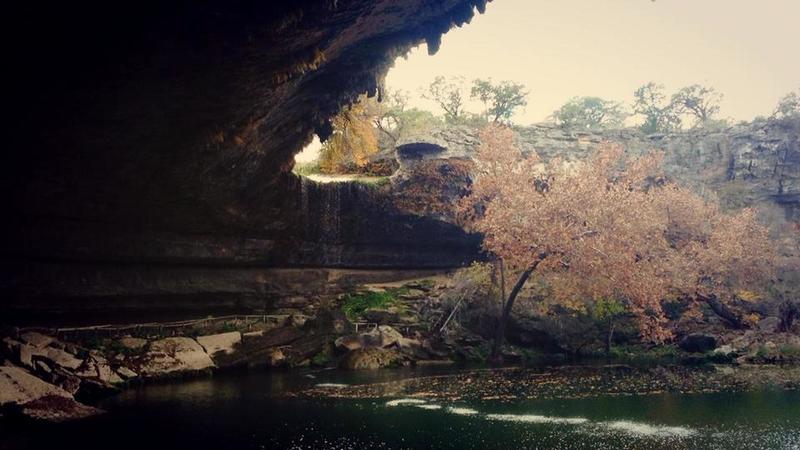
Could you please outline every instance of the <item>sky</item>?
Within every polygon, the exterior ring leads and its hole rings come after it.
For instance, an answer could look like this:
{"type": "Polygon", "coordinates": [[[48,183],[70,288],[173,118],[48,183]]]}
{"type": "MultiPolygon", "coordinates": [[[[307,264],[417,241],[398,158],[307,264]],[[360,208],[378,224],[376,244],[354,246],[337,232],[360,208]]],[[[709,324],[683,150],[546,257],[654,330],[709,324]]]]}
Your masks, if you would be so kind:
{"type": "MultiPolygon", "coordinates": [[[[388,87],[409,91],[414,96],[437,75],[464,76],[467,80],[490,77],[496,80],[511,80],[525,84],[530,91],[529,105],[514,121],[523,124],[542,121],[569,98],[576,96],[598,96],[612,100],[630,102],[635,89],[650,81],[664,84],[669,92],[694,83],[710,85],[723,93],[722,116],[742,120],[771,113],[781,96],[800,87],[800,0],[496,0],[488,5],[486,14],[478,16],[469,24],[445,34],[438,54],[430,57],[424,45],[414,50],[406,60],[399,59],[387,77],[388,87]]],[[[431,108],[435,106],[417,98],[413,102],[431,108]]]]}
{"type": "MultiPolygon", "coordinates": [[[[800,88],[800,0],[496,0],[488,4],[486,13],[475,17],[471,23],[445,33],[439,52],[430,57],[424,44],[396,62],[385,79],[388,88],[406,90],[411,96],[411,105],[436,111],[436,106],[418,95],[437,75],[514,81],[525,84],[530,92],[528,106],[513,117],[514,122],[522,125],[543,121],[568,99],[577,96],[595,96],[630,104],[636,88],[650,81],[664,84],[668,94],[686,85],[698,83],[714,87],[724,95],[721,107],[721,117],[747,121],[759,115],[770,115],[781,96],[800,88]]],[[[480,107],[473,103],[467,108],[479,113],[480,107]]]]}

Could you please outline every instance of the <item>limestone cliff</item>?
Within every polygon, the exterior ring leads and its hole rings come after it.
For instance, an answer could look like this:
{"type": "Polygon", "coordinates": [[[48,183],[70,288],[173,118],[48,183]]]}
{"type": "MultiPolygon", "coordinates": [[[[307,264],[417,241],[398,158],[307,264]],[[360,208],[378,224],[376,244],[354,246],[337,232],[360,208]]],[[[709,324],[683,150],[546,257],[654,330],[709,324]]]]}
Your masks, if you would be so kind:
{"type": "MultiPolygon", "coordinates": [[[[753,206],[759,208],[765,221],[785,237],[796,237],[800,220],[800,119],[741,124],[724,129],[705,130],[699,129],[665,135],[659,134],[646,135],[634,129],[586,131],[569,130],[550,124],[542,124],[515,128],[517,145],[525,152],[535,151],[546,160],[556,157],[572,160],[581,159],[604,142],[621,143],[627,151],[636,154],[657,150],[665,151],[665,172],[675,181],[692,186],[699,191],[713,191],[725,207],[734,208],[753,206]]],[[[435,165],[442,174],[451,171],[453,166],[469,161],[480,142],[477,131],[466,127],[450,127],[432,131],[425,135],[411,136],[398,143],[396,154],[400,168],[393,181],[400,189],[419,182],[423,166],[435,165]]]]}

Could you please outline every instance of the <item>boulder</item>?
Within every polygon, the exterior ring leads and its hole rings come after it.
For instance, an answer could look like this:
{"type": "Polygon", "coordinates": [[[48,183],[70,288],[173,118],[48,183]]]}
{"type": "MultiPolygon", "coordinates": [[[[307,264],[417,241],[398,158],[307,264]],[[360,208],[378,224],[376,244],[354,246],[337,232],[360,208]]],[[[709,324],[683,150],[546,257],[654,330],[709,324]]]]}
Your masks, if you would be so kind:
{"type": "Polygon", "coordinates": [[[27,344],[19,344],[17,347],[17,358],[19,363],[23,366],[27,368],[34,369],[33,354],[41,354],[36,348],[27,344]]]}
{"type": "Polygon", "coordinates": [[[299,327],[297,328],[304,326],[307,321],[309,320],[309,316],[302,314],[292,314],[289,318],[289,324],[294,327],[299,327]]]}
{"type": "Polygon", "coordinates": [[[83,361],[61,349],[52,347],[38,348],[26,343],[21,343],[18,348],[18,359],[20,364],[26,368],[35,369],[35,362],[38,360],[44,360],[51,366],[59,366],[67,369],[74,370],[78,369],[83,363],[83,361]]]}
{"type": "Polygon", "coordinates": [[[170,337],[150,343],[148,351],[143,355],[135,360],[138,365],[138,373],[146,378],[159,378],[176,375],[196,373],[209,370],[215,367],[215,364],[199,343],[193,339],[186,337],[170,337]]]}
{"type": "Polygon", "coordinates": [[[93,378],[97,377],[97,367],[95,363],[91,359],[87,359],[84,364],[72,373],[76,376],[82,378],[93,378]]]}
{"type": "Polygon", "coordinates": [[[17,357],[19,351],[19,347],[23,344],[22,343],[13,339],[9,337],[2,338],[2,347],[0,347],[2,350],[2,354],[11,357],[17,357]]]}
{"type": "Polygon", "coordinates": [[[241,344],[242,336],[239,331],[197,337],[197,342],[204,348],[207,353],[213,357],[218,353],[229,354],[233,353],[236,347],[241,344]]]}
{"type": "Polygon", "coordinates": [[[20,340],[25,343],[39,349],[44,348],[50,345],[55,339],[52,337],[36,332],[27,332],[20,335],[20,340]]]}
{"type": "Polygon", "coordinates": [[[716,354],[728,355],[736,352],[732,345],[724,345],[717,348],[712,352],[716,354]]]}
{"type": "Polygon", "coordinates": [[[45,357],[52,363],[65,368],[75,370],[83,364],[83,361],[77,358],[73,355],[61,349],[51,347],[45,348],[46,352],[45,357]]]}
{"type": "Polygon", "coordinates": [[[405,338],[397,330],[387,325],[381,325],[371,330],[357,335],[350,335],[337,338],[334,344],[336,348],[341,351],[353,351],[362,348],[383,348],[398,344],[405,338]]]}
{"type": "Polygon", "coordinates": [[[106,383],[113,385],[123,383],[124,381],[112,368],[106,361],[101,363],[97,363],[97,377],[101,382],[106,383]]]}
{"type": "Polygon", "coordinates": [[[380,325],[374,329],[359,335],[362,343],[362,347],[388,347],[398,342],[398,341],[404,337],[398,331],[391,327],[386,325],[380,325]]]}
{"type": "Polygon", "coordinates": [[[43,361],[40,360],[35,363],[37,371],[47,374],[50,374],[53,370],[43,361]]]}
{"type": "Polygon", "coordinates": [[[363,344],[360,336],[356,335],[347,335],[339,338],[335,340],[335,346],[337,350],[344,351],[353,351],[362,348],[363,344]]]}
{"type": "Polygon", "coordinates": [[[422,345],[420,341],[416,339],[401,337],[396,343],[398,348],[403,350],[421,348],[422,345]]]}
{"type": "Polygon", "coordinates": [[[113,369],[106,358],[98,350],[91,350],[89,356],[78,369],[72,373],[80,379],[80,387],[79,391],[80,395],[90,397],[101,396],[117,392],[119,389],[114,385],[123,383],[123,380],[113,369]]]}
{"type": "Polygon", "coordinates": [[[128,368],[124,366],[119,366],[116,371],[119,376],[126,380],[132,379],[137,377],[138,375],[137,373],[128,368]]]}
{"type": "Polygon", "coordinates": [[[341,368],[348,370],[377,369],[387,367],[395,364],[399,362],[400,356],[396,351],[380,348],[362,348],[349,353],[343,360],[341,364],[341,368]]]}
{"type": "Polygon", "coordinates": [[[757,326],[760,332],[769,333],[776,332],[779,324],[780,323],[780,319],[776,317],[765,317],[758,322],[757,326]]]}
{"type": "Polygon", "coordinates": [[[11,366],[2,366],[0,370],[0,409],[5,412],[15,413],[34,419],[58,422],[91,416],[102,412],[101,410],[78,403],[71,394],[61,388],[43,381],[20,368],[11,366]]]}
{"type": "Polygon", "coordinates": [[[54,384],[55,384],[69,393],[73,395],[77,393],[81,386],[81,379],[72,373],[59,367],[55,367],[49,379],[54,384]]]}
{"type": "Polygon", "coordinates": [[[73,398],[69,393],[58,387],[45,382],[27,372],[22,368],[11,366],[0,366],[0,407],[12,403],[23,404],[41,397],[48,396],[60,396],[66,398],[73,398]]]}
{"type": "Polygon", "coordinates": [[[717,340],[715,336],[699,333],[695,333],[685,336],[679,343],[679,347],[685,351],[696,353],[702,353],[710,351],[717,347],[717,340]]]}
{"type": "Polygon", "coordinates": [[[267,359],[266,363],[268,367],[280,367],[286,364],[286,357],[281,349],[274,349],[267,354],[267,359]]]}
{"type": "Polygon", "coordinates": [[[380,347],[387,347],[393,345],[397,343],[403,339],[403,335],[395,329],[390,326],[386,325],[381,325],[377,327],[377,331],[380,336],[380,347]]]}
{"type": "Polygon", "coordinates": [[[145,339],[127,336],[119,339],[119,344],[123,347],[129,350],[140,350],[149,342],[145,339]]]}
{"type": "Polygon", "coordinates": [[[64,345],[63,349],[67,352],[73,355],[77,355],[79,353],[79,349],[73,344],[68,343],[64,343],[64,345]]]}

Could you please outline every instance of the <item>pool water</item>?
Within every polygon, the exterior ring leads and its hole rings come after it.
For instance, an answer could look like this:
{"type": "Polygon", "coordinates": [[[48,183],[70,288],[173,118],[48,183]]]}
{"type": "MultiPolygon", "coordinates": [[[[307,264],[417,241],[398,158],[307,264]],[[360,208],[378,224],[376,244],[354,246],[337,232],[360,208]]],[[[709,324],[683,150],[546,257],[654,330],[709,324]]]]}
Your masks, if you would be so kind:
{"type": "Polygon", "coordinates": [[[101,449],[410,449],[675,449],[800,449],[800,392],[779,390],[732,393],[607,396],[569,400],[445,402],[398,398],[356,400],[318,399],[285,395],[309,386],[331,384],[350,384],[389,380],[429,373],[409,369],[358,373],[324,371],[311,374],[247,372],[194,381],[139,387],[99,403],[109,413],[83,421],[45,426],[4,425],[0,429],[0,448],[56,449],[60,448],[101,449]]]}

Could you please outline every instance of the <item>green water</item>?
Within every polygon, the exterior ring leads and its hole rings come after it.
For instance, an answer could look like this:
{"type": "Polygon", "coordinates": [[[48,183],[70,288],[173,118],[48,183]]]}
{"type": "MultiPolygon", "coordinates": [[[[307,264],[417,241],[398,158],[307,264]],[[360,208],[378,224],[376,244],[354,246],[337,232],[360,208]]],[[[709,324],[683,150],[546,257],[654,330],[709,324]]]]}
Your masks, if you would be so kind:
{"type": "Polygon", "coordinates": [[[163,449],[371,449],[429,448],[434,449],[693,449],[698,448],[731,449],[800,449],[800,392],[775,390],[741,393],[689,394],[601,397],[576,400],[515,401],[510,403],[492,401],[467,403],[455,401],[412,404],[396,398],[373,400],[341,400],[288,397],[284,394],[322,383],[354,384],[422,375],[412,370],[351,374],[332,371],[300,376],[293,374],[243,373],[195,381],[134,389],[100,403],[109,414],[79,422],[35,428],[18,426],[0,428],[0,448],[163,449]]]}

